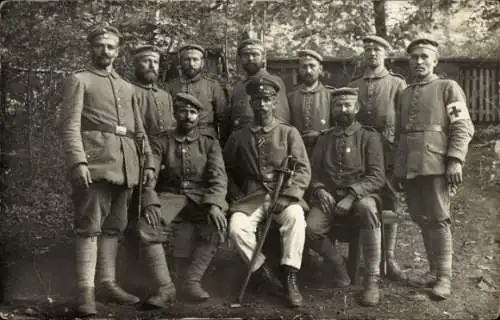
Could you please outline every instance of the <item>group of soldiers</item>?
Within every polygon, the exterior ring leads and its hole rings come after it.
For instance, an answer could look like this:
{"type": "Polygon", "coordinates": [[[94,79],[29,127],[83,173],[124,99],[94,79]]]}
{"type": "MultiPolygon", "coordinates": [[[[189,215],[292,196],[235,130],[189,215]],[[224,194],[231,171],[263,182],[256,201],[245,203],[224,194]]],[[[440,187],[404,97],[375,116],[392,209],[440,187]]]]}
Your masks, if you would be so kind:
{"type": "Polygon", "coordinates": [[[120,32],[110,25],[99,25],[87,35],[93,65],[71,75],[65,80],[63,96],[62,142],[72,188],[75,216],[77,285],[78,291],[77,311],[81,316],[96,314],[96,295],[104,300],[124,304],[136,304],[140,299],[124,290],[116,282],[116,264],[120,237],[129,224],[141,220],[153,229],[164,228],[165,221],[173,226],[172,253],[174,264],[169,266],[161,241],[141,241],[145,258],[157,285],[156,291],[143,302],[149,306],[163,308],[178,297],[199,301],[208,300],[209,294],[201,285],[202,279],[220,244],[227,238],[248,265],[257,247],[259,224],[268,217],[270,195],[274,194],[271,216],[278,226],[281,239],[281,270],[272,269],[264,254],[259,253],[251,267],[254,276],[293,307],[302,306],[303,300],[297,282],[305,244],[321,255],[330,266],[333,284],[338,287],[350,286],[351,281],[331,235],[333,222],[359,229],[365,266],[364,283],[360,303],[370,306],[378,305],[380,298],[379,280],[382,249],[387,250],[387,277],[401,282],[408,278],[399,268],[394,258],[397,224],[386,225],[382,235],[380,211],[394,208],[394,192],[406,191],[409,214],[421,229],[430,269],[428,277],[411,283],[430,287],[433,297],[445,300],[451,293],[452,251],[450,191],[462,183],[462,169],[474,129],[468,113],[464,92],[455,81],[437,77],[434,72],[439,56],[437,43],[428,39],[414,40],[407,49],[411,71],[417,80],[408,86],[402,77],[387,70],[383,63],[392,46],[380,36],[368,36],[363,39],[366,70],[363,76],[338,89],[322,84],[323,57],[313,50],[298,51],[300,85],[287,95],[283,81],[265,70],[265,47],[259,40],[247,39],[239,44],[236,54],[247,76],[234,86],[228,100],[218,82],[203,75],[205,49],[197,45],[186,45],[179,50],[181,76],[163,88],[158,82],[160,51],[152,45],[139,46],[134,52],[135,79],[129,83],[114,71],[113,63],[119,52],[120,32]],[[277,192],[277,181],[283,161],[288,157],[294,158],[293,172],[277,192]],[[140,210],[134,213],[131,209],[138,185],[142,185],[140,210]],[[173,281],[169,272],[173,267],[175,275],[173,281]]]}

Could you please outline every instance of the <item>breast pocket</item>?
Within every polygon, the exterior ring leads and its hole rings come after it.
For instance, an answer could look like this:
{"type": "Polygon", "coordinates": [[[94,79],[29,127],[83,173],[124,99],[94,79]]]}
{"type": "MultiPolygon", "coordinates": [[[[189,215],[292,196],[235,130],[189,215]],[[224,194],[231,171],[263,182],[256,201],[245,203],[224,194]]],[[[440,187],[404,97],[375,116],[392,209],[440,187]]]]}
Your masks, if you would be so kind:
{"type": "Polygon", "coordinates": [[[344,150],[339,150],[339,152],[343,152],[344,166],[346,171],[353,172],[359,172],[363,171],[363,164],[362,160],[363,156],[361,153],[361,151],[356,144],[347,143],[344,150]]]}

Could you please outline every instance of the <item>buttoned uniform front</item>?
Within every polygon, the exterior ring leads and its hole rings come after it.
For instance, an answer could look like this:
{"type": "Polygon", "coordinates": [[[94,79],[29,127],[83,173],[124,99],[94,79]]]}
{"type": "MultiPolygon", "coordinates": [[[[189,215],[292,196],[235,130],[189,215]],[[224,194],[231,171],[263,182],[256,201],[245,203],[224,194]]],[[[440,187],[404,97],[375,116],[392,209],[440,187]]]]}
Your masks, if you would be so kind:
{"type": "MultiPolygon", "coordinates": [[[[464,92],[454,80],[442,79],[435,75],[431,75],[427,80],[409,85],[403,92],[399,101],[397,111],[397,120],[398,124],[396,133],[397,143],[395,166],[395,176],[403,180],[414,181],[421,177],[432,177],[446,181],[445,174],[449,157],[464,163],[468,149],[468,145],[474,133],[474,128],[468,112],[464,92]]],[[[440,193],[434,188],[428,189],[429,192],[436,192],[442,195],[440,205],[422,209],[421,197],[415,198],[416,210],[410,210],[420,215],[424,214],[433,221],[442,221],[450,218],[449,211],[449,195],[446,186],[447,182],[437,184],[445,186],[446,190],[440,193]]],[[[413,217],[419,220],[423,217],[413,217]]]]}
{"type": "MultiPolygon", "coordinates": [[[[381,139],[379,134],[375,131],[364,129],[357,120],[347,128],[334,127],[320,135],[311,159],[312,176],[311,185],[312,195],[316,194],[319,189],[324,189],[332,195],[337,202],[341,200],[350,192],[356,195],[356,201],[352,214],[366,213],[356,209],[369,202],[366,198],[372,198],[380,203],[380,197],[379,193],[385,184],[385,175],[381,139]]],[[[320,210],[316,198],[312,196],[311,206],[321,211],[308,216],[308,226],[313,235],[326,235],[330,230],[331,213],[325,213],[320,210]]],[[[380,224],[377,214],[377,208],[373,207],[368,217],[361,217],[360,227],[365,229],[378,228],[380,224]]],[[[377,205],[374,201],[369,205],[377,205]]]]}
{"type": "Polygon", "coordinates": [[[171,130],[176,127],[176,121],[173,115],[173,104],[172,97],[170,93],[160,88],[155,84],[151,84],[147,85],[135,82],[136,87],[136,100],[142,115],[142,117],[145,129],[148,136],[158,135],[159,134],[166,131],[171,130]]]}
{"type": "MultiPolygon", "coordinates": [[[[279,225],[283,243],[283,252],[281,264],[300,269],[303,247],[305,239],[305,229],[304,208],[308,207],[303,198],[303,194],[310,181],[310,165],[305,147],[297,129],[273,119],[271,123],[265,127],[255,126],[243,128],[233,133],[229,138],[224,149],[224,157],[228,174],[229,184],[228,192],[231,202],[229,210],[232,214],[229,227],[229,234],[243,258],[249,262],[256,245],[256,239],[255,235],[257,224],[264,218],[266,213],[263,206],[266,194],[271,194],[275,187],[277,178],[275,170],[279,168],[284,158],[290,155],[295,156],[297,160],[296,170],[289,183],[284,188],[281,194],[294,200],[283,212],[274,216],[279,225]]],[[[264,257],[261,253],[253,271],[257,270],[264,262],[264,257]]]]}
{"type": "Polygon", "coordinates": [[[360,78],[351,81],[347,86],[352,87],[359,88],[359,95],[360,109],[357,115],[357,120],[364,126],[372,127],[382,134],[384,145],[384,152],[386,164],[385,166],[386,170],[392,168],[393,164],[393,159],[396,118],[396,102],[402,92],[406,87],[406,83],[403,77],[389,71],[385,68],[381,68],[375,72],[368,71],[360,78]]]}
{"type": "MultiPolygon", "coordinates": [[[[115,71],[107,72],[91,68],[71,74],[65,81],[63,90],[62,139],[66,165],[71,169],[80,164],[87,164],[93,182],[88,189],[81,187],[73,187],[76,216],[75,227],[77,234],[98,235],[104,227],[103,232],[114,234],[122,232],[127,225],[126,210],[133,186],[138,185],[139,171],[139,159],[133,134],[144,131],[142,120],[134,97],[135,89],[132,84],[122,79],[115,71]],[[122,200],[101,207],[100,203],[107,203],[107,198],[115,196],[122,200]],[[112,219],[105,219],[108,214],[115,217],[112,219]]],[[[154,168],[149,144],[146,138],[145,145],[146,162],[144,168],[154,168]]]]}
{"type": "Polygon", "coordinates": [[[227,211],[227,204],[225,200],[227,191],[227,179],[222,152],[218,141],[211,136],[203,133],[198,129],[194,129],[189,135],[181,135],[173,130],[152,139],[151,143],[157,169],[159,173],[156,186],[157,193],[162,194],[162,198],[167,194],[184,195],[195,204],[200,207],[212,205],[216,205],[223,211],[227,211]]]}
{"type": "Polygon", "coordinates": [[[173,96],[180,92],[188,93],[196,97],[204,104],[204,108],[200,112],[200,127],[204,133],[205,132],[218,138],[217,127],[221,131],[225,130],[224,127],[224,118],[226,114],[227,104],[227,98],[221,86],[218,81],[210,78],[203,74],[197,74],[194,78],[190,79],[182,76],[173,80],[166,85],[173,96]]]}
{"type": "Polygon", "coordinates": [[[233,87],[230,98],[229,107],[225,122],[225,135],[227,139],[232,132],[244,127],[252,125],[254,116],[252,108],[249,103],[250,98],[246,91],[246,85],[254,79],[260,78],[263,76],[271,76],[280,85],[280,89],[277,95],[277,105],[274,110],[273,115],[279,120],[284,123],[290,123],[290,109],[286,93],[286,88],[284,82],[280,77],[271,74],[264,69],[260,69],[256,74],[240,80],[233,87]]]}
{"type": "MultiPolygon", "coordinates": [[[[290,124],[296,127],[302,135],[313,132],[318,133],[331,127],[331,118],[330,114],[331,106],[331,95],[332,87],[326,86],[319,82],[318,85],[311,90],[306,90],[305,86],[301,85],[295,90],[287,95],[290,106],[290,111],[291,117],[290,124]]],[[[317,137],[309,138],[303,138],[309,155],[312,155],[312,151],[314,147],[317,137]]]]}

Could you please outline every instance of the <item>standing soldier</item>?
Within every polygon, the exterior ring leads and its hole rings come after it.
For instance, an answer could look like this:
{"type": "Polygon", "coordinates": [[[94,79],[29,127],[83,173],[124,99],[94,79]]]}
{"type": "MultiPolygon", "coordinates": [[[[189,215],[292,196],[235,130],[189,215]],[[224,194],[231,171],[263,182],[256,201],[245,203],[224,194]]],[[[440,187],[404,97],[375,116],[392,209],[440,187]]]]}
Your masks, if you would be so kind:
{"type": "Polygon", "coordinates": [[[189,300],[200,301],[208,299],[210,295],[201,287],[201,281],[212,259],[215,255],[219,245],[225,238],[227,223],[225,215],[227,208],[226,196],[227,192],[227,180],[221,148],[217,139],[199,127],[199,115],[205,106],[194,96],[184,93],[178,93],[174,98],[174,113],[177,123],[177,128],[165,134],[152,138],[151,142],[157,170],[159,174],[155,190],[166,205],[162,210],[169,210],[169,203],[174,202],[181,197],[186,199],[186,204],[181,208],[177,208],[175,213],[166,212],[170,215],[177,215],[179,222],[174,228],[173,251],[176,266],[177,290],[182,297],[189,300]],[[160,166],[164,166],[164,170],[159,170],[160,166]]]}
{"type": "MultiPolygon", "coordinates": [[[[369,36],[363,39],[364,47],[364,59],[366,66],[366,71],[362,77],[351,82],[348,86],[359,88],[360,109],[356,119],[364,126],[375,129],[381,134],[383,142],[386,176],[390,184],[393,177],[393,160],[395,125],[395,108],[398,98],[407,85],[403,77],[387,70],[384,64],[387,54],[391,49],[390,43],[378,36],[369,36]]],[[[384,224],[384,247],[386,251],[387,262],[387,278],[397,281],[404,281],[406,277],[397,264],[394,255],[397,233],[397,224],[384,224]]],[[[395,196],[387,187],[383,194],[383,209],[395,210],[395,196]]]]}
{"type": "Polygon", "coordinates": [[[227,105],[227,100],[224,91],[217,81],[209,78],[202,73],[204,66],[205,49],[199,45],[193,44],[183,46],[179,49],[180,71],[180,76],[168,84],[172,96],[180,92],[188,93],[194,96],[203,104],[203,108],[200,112],[199,126],[201,130],[219,139],[220,139],[223,128],[223,123],[227,105]]]}
{"type": "Polygon", "coordinates": [[[366,129],[354,118],[359,109],[357,88],[340,88],[332,92],[332,122],[334,126],[319,137],[312,156],[312,179],[311,184],[312,194],[311,209],[307,218],[307,233],[311,248],[323,256],[332,267],[335,274],[335,284],[340,287],[346,287],[351,283],[343,264],[343,260],[328,237],[331,227],[331,222],[337,220],[355,224],[360,230],[360,235],[366,267],[366,273],[361,303],[370,306],[378,304],[380,298],[378,282],[381,258],[381,238],[380,221],[378,217],[378,207],[380,203],[380,192],[385,182],[383,151],[379,134],[373,129],[366,129]]]}
{"type": "Polygon", "coordinates": [[[252,125],[254,116],[252,108],[249,103],[249,97],[246,91],[246,83],[253,78],[259,78],[265,75],[266,77],[270,76],[280,85],[280,89],[278,93],[277,102],[274,112],[275,117],[280,121],[286,123],[290,123],[290,111],[288,101],[286,95],[286,89],[283,80],[279,77],[271,74],[266,71],[265,66],[266,61],[264,47],[260,41],[253,39],[246,39],[240,43],[237,50],[238,56],[241,64],[246,73],[246,78],[236,83],[232,91],[230,102],[230,106],[227,112],[225,137],[227,138],[232,132],[243,127],[252,125]]]}
{"type": "Polygon", "coordinates": [[[159,64],[160,60],[160,51],[158,47],[150,45],[143,45],[134,50],[135,81],[134,83],[137,87],[137,102],[140,107],[146,132],[150,136],[159,134],[175,127],[175,120],[173,114],[173,108],[172,97],[169,92],[163,90],[158,87],[159,64]]]}
{"type": "Polygon", "coordinates": [[[299,61],[299,75],[301,83],[297,89],[288,95],[288,100],[290,104],[291,124],[297,128],[301,134],[307,149],[309,155],[311,155],[317,138],[320,132],[330,127],[330,100],[332,88],[322,84],[319,79],[323,72],[323,68],[322,64],[323,60],[322,56],[317,52],[310,50],[298,51],[299,61]]]}
{"type": "MultiPolygon", "coordinates": [[[[160,54],[159,48],[151,45],[144,45],[135,49],[134,54],[135,77],[136,81],[133,83],[137,86],[135,102],[138,106],[142,115],[145,131],[150,139],[155,136],[175,127],[176,122],[173,115],[173,105],[171,95],[157,86],[160,54]]],[[[143,244],[145,257],[146,262],[150,269],[157,286],[156,292],[145,301],[145,304],[151,307],[163,308],[167,306],[167,303],[175,300],[176,293],[175,288],[171,279],[165,254],[162,243],[143,244]]],[[[134,226],[137,219],[137,192],[135,192],[131,204],[129,220],[134,226]]],[[[148,195],[144,194],[143,204],[148,199],[148,195]]],[[[149,190],[145,190],[145,193],[152,192],[149,190]]]]}
{"type": "MultiPolygon", "coordinates": [[[[282,161],[288,156],[294,156],[297,160],[296,171],[279,196],[273,217],[280,226],[283,252],[281,262],[284,274],[285,290],[288,302],[293,307],[301,306],[303,300],[296,282],[296,275],[301,266],[302,256],[305,239],[305,226],[304,210],[307,206],[303,199],[303,194],[310,181],[310,166],[305,147],[299,133],[296,128],[279,122],[273,115],[273,110],[277,105],[277,97],[281,86],[272,75],[265,74],[257,78],[253,78],[247,83],[246,87],[255,116],[253,125],[239,130],[232,134],[225,145],[224,154],[227,166],[229,182],[229,196],[234,201],[229,209],[232,214],[230,221],[229,237],[245,261],[249,263],[256,248],[256,230],[258,223],[265,219],[267,214],[264,204],[266,194],[271,193],[276,186],[277,176],[274,171],[280,168],[282,161]]],[[[252,271],[268,284],[274,292],[282,292],[282,285],[265,261],[265,256],[261,253],[252,271]]]]}
{"type": "Polygon", "coordinates": [[[450,205],[450,191],[462,184],[462,169],[474,130],[468,111],[464,92],[454,80],[441,79],[433,72],[438,62],[438,43],[428,39],[419,39],[410,43],[407,49],[410,69],[416,76],[416,82],[408,86],[402,94],[397,107],[397,129],[396,133],[397,151],[395,166],[395,176],[402,180],[407,197],[408,207],[411,217],[420,227],[425,247],[431,274],[436,279],[428,279],[427,286],[432,287],[432,297],[445,300],[451,293],[452,259],[452,245],[450,205]]]}
{"type": "MultiPolygon", "coordinates": [[[[134,86],[120,77],[113,68],[113,63],[118,54],[120,37],[118,30],[106,24],[97,27],[90,32],[88,37],[93,65],[87,69],[73,74],[65,80],[63,93],[62,142],[73,191],[73,200],[75,213],[76,253],[76,267],[78,294],[77,312],[82,315],[91,315],[96,313],[94,290],[94,280],[97,262],[97,277],[104,299],[123,304],[136,304],[139,299],[120,288],[116,282],[116,261],[118,249],[118,238],[127,225],[127,210],[133,187],[139,183],[139,162],[135,139],[136,134],[145,134],[140,115],[133,104],[134,86]]],[[[154,182],[154,170],[149,145],[146,140],[145,148],[146,152],[145,177],[146,185],[150,187],[154,182]]]]}

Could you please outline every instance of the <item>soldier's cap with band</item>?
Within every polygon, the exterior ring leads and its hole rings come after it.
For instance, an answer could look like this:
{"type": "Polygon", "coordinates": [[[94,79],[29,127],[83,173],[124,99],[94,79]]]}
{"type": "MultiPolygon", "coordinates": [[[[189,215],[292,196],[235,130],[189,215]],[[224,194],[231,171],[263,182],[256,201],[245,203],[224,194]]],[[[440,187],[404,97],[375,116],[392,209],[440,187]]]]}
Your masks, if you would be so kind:
{"type": "Polygon", "coordinates": [[[249,96],[258,97],[267,97],[276,96],[281,89],[280,85],[272,75],[268,74],[264,74],[257,77],[250,78],[247,83],[245,89],[246,87],[246,92],[249,96]]]}
{"type": "Polygon", "coordinates": [[[112,26],[108,24],[110,23],[99,23],[101,24],[94,25],[90,30],[87,36],[87,40],[88,42],[92,42],[96,37],[101,36],[107,34],[112,34],[118,38],[119,40],[121,36],[121,35],[117,28],[116,28],[112,26]]]}
{"type": "Polygon", "coordinates": [[[321,63],[323,62],[323,58],[318,52],[311,50],[307,49],[305,50],[301,50],[297,52],[298,57],[311,57],[315,59],[321,63]]]}
{"type": "Polygon", "coordinates": [[[346,87],[340,87],[342,88],[333,89],[331,92],[331,97],[333,101],[343,99],[350,99],[357,100],[358,96],[359,90],[358,88],[346,87]]]}
{"type": "Polygon", "coordinates": [[[177,93],[174,97],[174,109],[176,109],[189,106],[193,107],[199,111],[199,110],[203,109],[203,104],[194,96],[190,94],[181,92],[177,93]]]}
{"type": "Polygon", "coordinates": [[[256,39],[246,39],[239,43],[237,50],[238,55],[239,54],[244,50],[255,49],[260,51],[263,52],[265,51],[263,43],[260,40],[256,39]]]}
{"type": "Polygon", "coordinates": [[[371,36],[367,36],[362,40],[364,45],[372,44],[376,44],[380,45],[386,49],[387,51],[391,51],[392,49],[392,47],[388,41],[383,38],[379,36],[373,35],[369,35],[371,36]]]}
{"type": "Polygon", "coordinates": [[[205,49],[201,46],[197,44],[186,44],[181,47],[178,52],[179,56],[181,56],[185,53],[190,50],[195,50],[201,52],[202,56],[206,55],[205,54],[205,49]]]}
{"type": "Polygon", "coordinates": [[[141,45],[135,48],[133,52],[133,55],[134,59],[144,56],[154,55],[155,56],[160,57],[160,53],[161,51],[159,47],[153,45],[145,44],[146,45],[141,45]]]}
{"type": "Polygon", "coordinates": [[[437,53],[439,44],[435,41],[427,38],[421,38],[413,41],[409,44],[406,51],[409,55],[414,49],[419,48],[424,48],[429,49],[437,53]]]}

